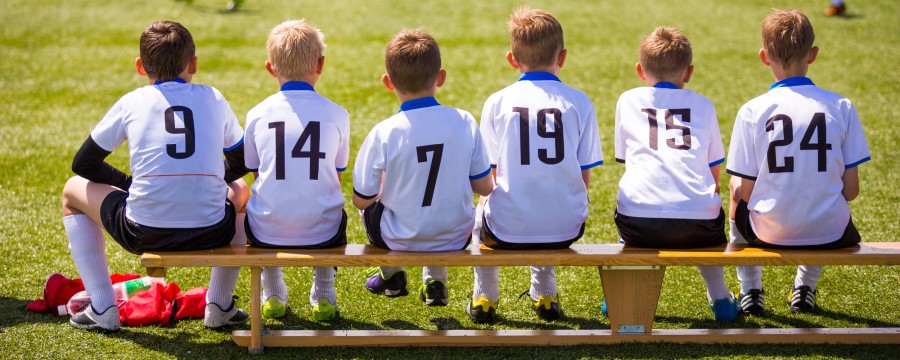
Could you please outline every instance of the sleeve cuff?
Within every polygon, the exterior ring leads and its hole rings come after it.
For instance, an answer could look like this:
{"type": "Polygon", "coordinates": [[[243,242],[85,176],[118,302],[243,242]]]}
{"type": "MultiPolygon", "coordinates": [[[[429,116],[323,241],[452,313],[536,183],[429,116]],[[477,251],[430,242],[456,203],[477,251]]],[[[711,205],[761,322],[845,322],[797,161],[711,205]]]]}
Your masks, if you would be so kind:
{"type": "Polygon", "coordinates": [[[581,170],[586,170],[603,164],[603,160],[599,160],[599,161],[586,165],[584,165],[580,166],[581,170]]]}
{"type": "Polygon", "coordinates": [[[845,169],[849,169],[857,166],[863,163],[867,162],[871,160],[871,157],[869,156],[866,157],[853,163],[845,165],[845,169]]]}
{"type": "Polygon", "coordinates": [[[354,195],[355,195],[365,200],[369,200],[374,198],[379,194],[371,195],[366,195],[359,193],[355,188],[353,189],[354,195]]]}
{"type": "Polygon", "coordinates": [[[730,175],[739,177],[741,178],[750,180],[755,181],[757,180],[757,177],[739,173],[731,170],[730,169],[726,169],[726,173],[730,174],[730,175]]]}

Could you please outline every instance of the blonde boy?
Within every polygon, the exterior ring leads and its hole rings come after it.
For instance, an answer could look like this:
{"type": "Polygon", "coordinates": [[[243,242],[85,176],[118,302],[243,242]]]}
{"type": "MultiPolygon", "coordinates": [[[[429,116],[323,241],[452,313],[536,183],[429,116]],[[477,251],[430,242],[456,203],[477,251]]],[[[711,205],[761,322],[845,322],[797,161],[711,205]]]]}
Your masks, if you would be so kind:
{"type": "MultiPolygon", "coordinates": [[[[121,97],[93,130],[74,158],[72,168],[77,176],[70,178],[63,189],[62,200],[63,220],[72,256],[87,291],[91,296],[91,305],[71,317],[70,324],[78,328],[113,331],[118,329],[119,319],[114,291],[110,281],[105,248],[104,229],[127,251],[138,254],[148,251],[200,250],[227,245],[235,238],[235,213],[242,210],[249,192],[241,177],[247,172],[243,162],[243,139],[239,123],[224,97],[213,87],[190,83],[198,67],[191,33],[178,22],[158,21],[147,27],[140,36],[140,56],[135,61],[136,72],[149,79],[150,85],[139,88],[121,97]],[[130,176],[104,162],[105,158],[127,139],[130,153],[130,176]]],[[[215,328],[244,322],[249,315],[235,305],[231,295],[240,268],[212,268],[204,321],[207,327],[215,328]]]]}
{"type": "MultiPolygon", "coordinates": [[[[746,103],[737,115],[728,156],[727,172],[732,175],[730,186],[732,197],[730,210],[732,241],[746,240],[751,246],[784,248],[829,249],[851,246],[860,242],[860,236],[852,222],[848,203],[859,194],[858,165],[871,159],[858,114],[848,98],[818,87],[806,76],[810,64],[816,60],[819,48],[813,45],[815,37],[811,23],[802,12],[795,10],[775,10],[765,18],[762,28],[763,45],[759,52],[760,60],[771,69],[776,81],[766,93],[746,103]]],[[[816,309],[816,286],[822,270],[822,266],[799,266],[789,299],[791,312],[809,312],[816,309]]],[[[737,271],[741,286],[740,305],[745,314],[758,315],[765,311],[764,294],[761,280],[762,268],[758,266],[738,266],[737,271]]]]}
{"type": "MultiPolygon", "coordinates": [[[[557,76],[564,64],[568,53],[564,45],[562,25],[551,14],[543,10],[521,7],[513,12],[508,23],[510,35],[510,50],[506,56],[510,65],[522,73],[517,82],[491,95],[484,105],[480,125],[498,186],[483,203],[480,233],[480,242],[493,248],[506,249],[550,249],[565,248],[582,237],[588,212],[587,188],[590,180],[590,169],[603,163],[594,108],[589,98],[582,92],[562,83],[557,76]]],[[[473,299],[465,308],[475,323],[493,323],[499,298],[499,267],[476,267],[473,299]]],[[[562,315],[557,297],[554,266],[531,266],[531,306],[540,318],[550,322],[562,315]]]]}
{"type": "MultiPolygon", "coordinates": [[[[267,43],[268,59],[265,64],[268,73],[278,81],[280,91],[266,99],[248,112],[245,135],[245,161],[257,177],[252,187],[253,194],[247,205],[246,233],[252,246],[270,248],[328,248],[346,245],[346,215],[343,210],[344,202],[340,184],[341,174],[348,164],[350,127],[348,111],[315,92],[314,87],[324,68],[324,37],[320,31],[301,20],[291,20],[280,24],[271,31],[267,43]]],[[[337,315],[336,292],[334,286],[336,267],[315,267],[313,273],[313,282],[309,298],[312,316],[319,321],[333,320],[337,315]]],[[[263,268],[263,314],[272,317],[284,316],[288,296],[281,267],[263,268]]]]}
{"type": "MultiPolygon", "coordinates": [[[[719,245],[727,242],[724,230],[725,216],[717,188],[721,164],[724,160],[724,151],[714,106],[708,99],[684,87],[693,74],[691,42],[678,30],[668,27],[658,27],[643,39],[640,45],[640,60],[636,67],[637,76],[648,86],[632,89],[622,94],[617,103],[615,123],[615,154],[617,162],[626,163],[626,170],[620,182],[614,219],[621,238],[627,246],[658,248],[693,248],[719,245]]],[[[707,295],[715,320],[725,322],[733,321],[738,314],[733,296],[728,292],[722,266],[700,266],[699,270],[707,285],[707,295]]]]}
{"type": "MultiPolygon", "coordinates": [[[[353,171],[354,205],[359,208],[370,242],[385,249],[423,252],[461,250],[469,244],[474,223],[473,191],[481,195],[488,195],[493,187],[489,162],[477,124],[472,115],[465,111],[440,105],[434,97],[438,87],[444,84],[446,73],[441,67],[441,57],[437,42],[425,32],[406,29],[393,37],[385,51],[386,74],[382,75],[384,86],[395,93],[401,102],[400,112],[379,123],[373,128],[360,148],[353,171]]],[[[382,267],[371,269],[365,285],[369,291],[391,297],[407,295],[405,268],[382,267]]],[[[448,304],[446,267],[424,267],[423,284],[419,289],[419,298],[430,306],[444,306],[448,304]]]]}

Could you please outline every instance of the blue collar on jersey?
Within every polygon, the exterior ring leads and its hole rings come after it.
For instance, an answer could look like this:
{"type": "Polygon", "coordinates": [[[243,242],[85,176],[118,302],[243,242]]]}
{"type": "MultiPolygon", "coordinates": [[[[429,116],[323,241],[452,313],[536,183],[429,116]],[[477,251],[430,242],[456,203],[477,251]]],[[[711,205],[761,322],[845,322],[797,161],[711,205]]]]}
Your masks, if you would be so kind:
{"type": "Polygon", "coordinates": [[[300,90],[315,91],[312,85],[306,82],[300,81],[289,81],[282,85],[280,90],[283,91],[300,90]]]}
{"type": "Polygon", "coordinates": [[[430,97],[426,97],[409,100],[401,104],[400,111],[408,111],[423,108],[440,105],[437,101],[433,96],[428,96],[430,97]]]}
{"type": "Polygon", "coordinates": [[[674,83],[670,82],[659,82],[652,86],[655,88],[675,89],[679,89],[674,83]]]}
{"type": "Polygon", "coordinates": [[[159,80],[154,82],[154,85],[159,85],[168,82],[175,82],[184,84],[186,81],[180,78],[176,78],[172,80],[163,80],[165,81],[159,80]]]}
{"type": "Polygon", "coordinates": [[[802,86],[807,85],[815,85],[809,78],[801,76],[797,77],[790,77],[774,83],[769,87],[769,91],[770,90],[780,87],[802,86]]]}
{"type": "Polygon", "coordinates": [[[519,81],[545,81],[545,80],[561,82],[561,80],[555,75],[551,73],[547,72],[526,72],[522,73],[518,80],[519,81]]]}

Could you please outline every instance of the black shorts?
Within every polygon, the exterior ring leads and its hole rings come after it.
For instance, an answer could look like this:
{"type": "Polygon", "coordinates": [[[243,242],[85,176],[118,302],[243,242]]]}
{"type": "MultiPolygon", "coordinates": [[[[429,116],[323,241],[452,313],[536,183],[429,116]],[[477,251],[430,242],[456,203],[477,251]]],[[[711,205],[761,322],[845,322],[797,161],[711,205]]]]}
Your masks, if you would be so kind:
{"type": "Polygon", "coordinates": [[[125,212],[128,193],[117,189],[106,196],[101,205],[100,212],[103,226],[113,239],[127,251],[138,255],[150,251],[180,251],[209,249],[228,245],[232,240],[235,234],[235,207],[227,198],[225,204],[225,217],[219,222],[210,226],[198,228],[159,228],[142,225],[126,218],[125,212]]]}
{"type": "Polygon", "coordinates": [[[587,223],[583,223],[578,234],[572,239],[558,242],[542,243],[517,243],[505,241],[498,238],[489,227],[486,217],[482,216],[482,223],[483,225],[480,234],[481,241],[484,245],[494,249],[519,250],[534,250],[557,249],[564,249],[569,247],[583,236],[586,224],[587,223]]]}
{"type": "Polygon", "coordinates": [[[647,248],[685,249],[707,247],[726,244],[727,240],[724,229],[725,216],[724,212],[720,207],[720,215],[715,219],[702,220],[698,219],[678,219],[633,217],[622,214],[614,210],[614,220],[621,238],[627,246],[647,248]]]}
{"type": "MultiPolygon", "coordinates": [[[[383,239],[381,232],[380,224],[385,207],[383,205],[380,201],[377,201],[362,211],[362,217],[367,236],[370,243],[384,249],[393,250],[387,245],[383,239]]],[[[471,243],[471,233],[466,242],[460,250],[465,249],[471,243]]]]}
{"type": "Polygon", "coordinates": [[[305,249],[319,249],[339,247],[347,244],[346,232],[347,218],[347,214],[342,209],[342,219],[337,233],[331,238],[319,244],[295,246],[287,246],[268,244],[257,239],[252,233],[248,214],[244,223],[244,227],[246,234],[251,246],[256,247],[278,249],[276,248],[305,249]]]}
{"type": "Polygon", "coordinates": [[[744,201],[740,200],[737,206],[735,214],[735,225],[738,231],[750,246],[764,248],[817,249],[825,250],[842,248],[852,246],[860,243],[861,237],[854,225],[851,218],[844,232],[840,238],[832,242],[818,245],[809,245],[793,246],[779,245],[767,243],[759,239],[753,230],[750,221],[750,216],[748,208],[748,204],[744,201]]]}

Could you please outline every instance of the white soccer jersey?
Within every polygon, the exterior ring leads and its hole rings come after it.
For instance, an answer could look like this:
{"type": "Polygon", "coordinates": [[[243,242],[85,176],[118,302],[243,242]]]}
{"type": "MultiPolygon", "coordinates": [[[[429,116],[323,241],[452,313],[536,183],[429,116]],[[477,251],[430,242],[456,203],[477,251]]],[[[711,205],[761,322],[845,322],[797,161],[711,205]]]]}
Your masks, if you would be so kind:
{"type": "Polygon", "coordinates": [[[856,166],[870,159],[870,154],[857,112],[849,100],[839,95],[815,86],[807,77],[794,77],[774,83],[768,92],[750,101],[742,107],[737,115],[729,151],[727,173],[756,181],[748,203],[752,228],[761,241],[781,245],[817,245],[836,241],[841,237],[850,220],[850,209],[841,192],[843,188],[842,177],[845,170],[856,166]]]}
{"type": "Polygon", "coordinates": [[[239,122],[221,93],[209,86],[187,83],[179,79],[176,81],[161,82],[134,90],[120,98],[91,133],[91,137],[103,150],[111,151],[127,139],[130,152],[130,168],[133,178],[126,204],[126,217],[142,225],[165,228],[192,228],[210,226],[223,220],[227,187],[224,181],[223,147],[228,150],[241,144],[243,135],[239,122]]]}
{"type": "Polygon", "coordinates": [[[715,191],[716,183],[709,168],[724,162],[724,149],[713,104],[706,98],[690,90],[677,88],[673,83],[664,82],[651,87],[641,87],[627,91],[621,95],[617,103],[615,122],[615,156],[617,161],[626,164],[626,170],[620,181],[617,199],[617,211],[627,216],[649,218],[691,219],[709,220],[719,217],[722,204],[719,196],[715,191]]]}
{"type": "Polygon", "coordinates": [[[381,193],[380,201],[385,208],[380,225],[383,239],[391,249],[411,251],[439,251],[458,250],[467,242],[474,225],[473,194],[470,181],[490,175],[490,165],[477,124],[472,115],[465,111],[440,105],[432,96],[404,102],[399,113],[376,125],[369,134],[360,149],[353,171],[354,192],[360,197],[371,198],[381,193]]]}
{"type": "Polygon", "coordinates": [[[602,155],[595,111],[590,99],[582,92],[562,83],[555,75],[544,72],[523,73],[517,82],[490,96],[484,106],[480,126],[491,162],[496,168],[496,186],[486,203],[484,210],[488,225],[493,233],[502,241],[516,243],[541,243],[567,241],[577,237],[588,214],[588,198],[581,171],[602,164],[602,155]]]}
{"type": "Polygon", "coordinates": [[[258,177],[252,187],[252,196],[247,205],[249,224],[254,236],[264,243],[283,246],[315,245],[331,239],[337,232],[342,219],[344,202],[338,172],[344,171],[347,165],[349,152],[349,116],[347,111],[314,91],[312,86],[304,82],[288,82],[283,85],[280,92],[269,97],[247,113],[245,137],[245,163],[249,169],[258,169],[258,177]]]}

